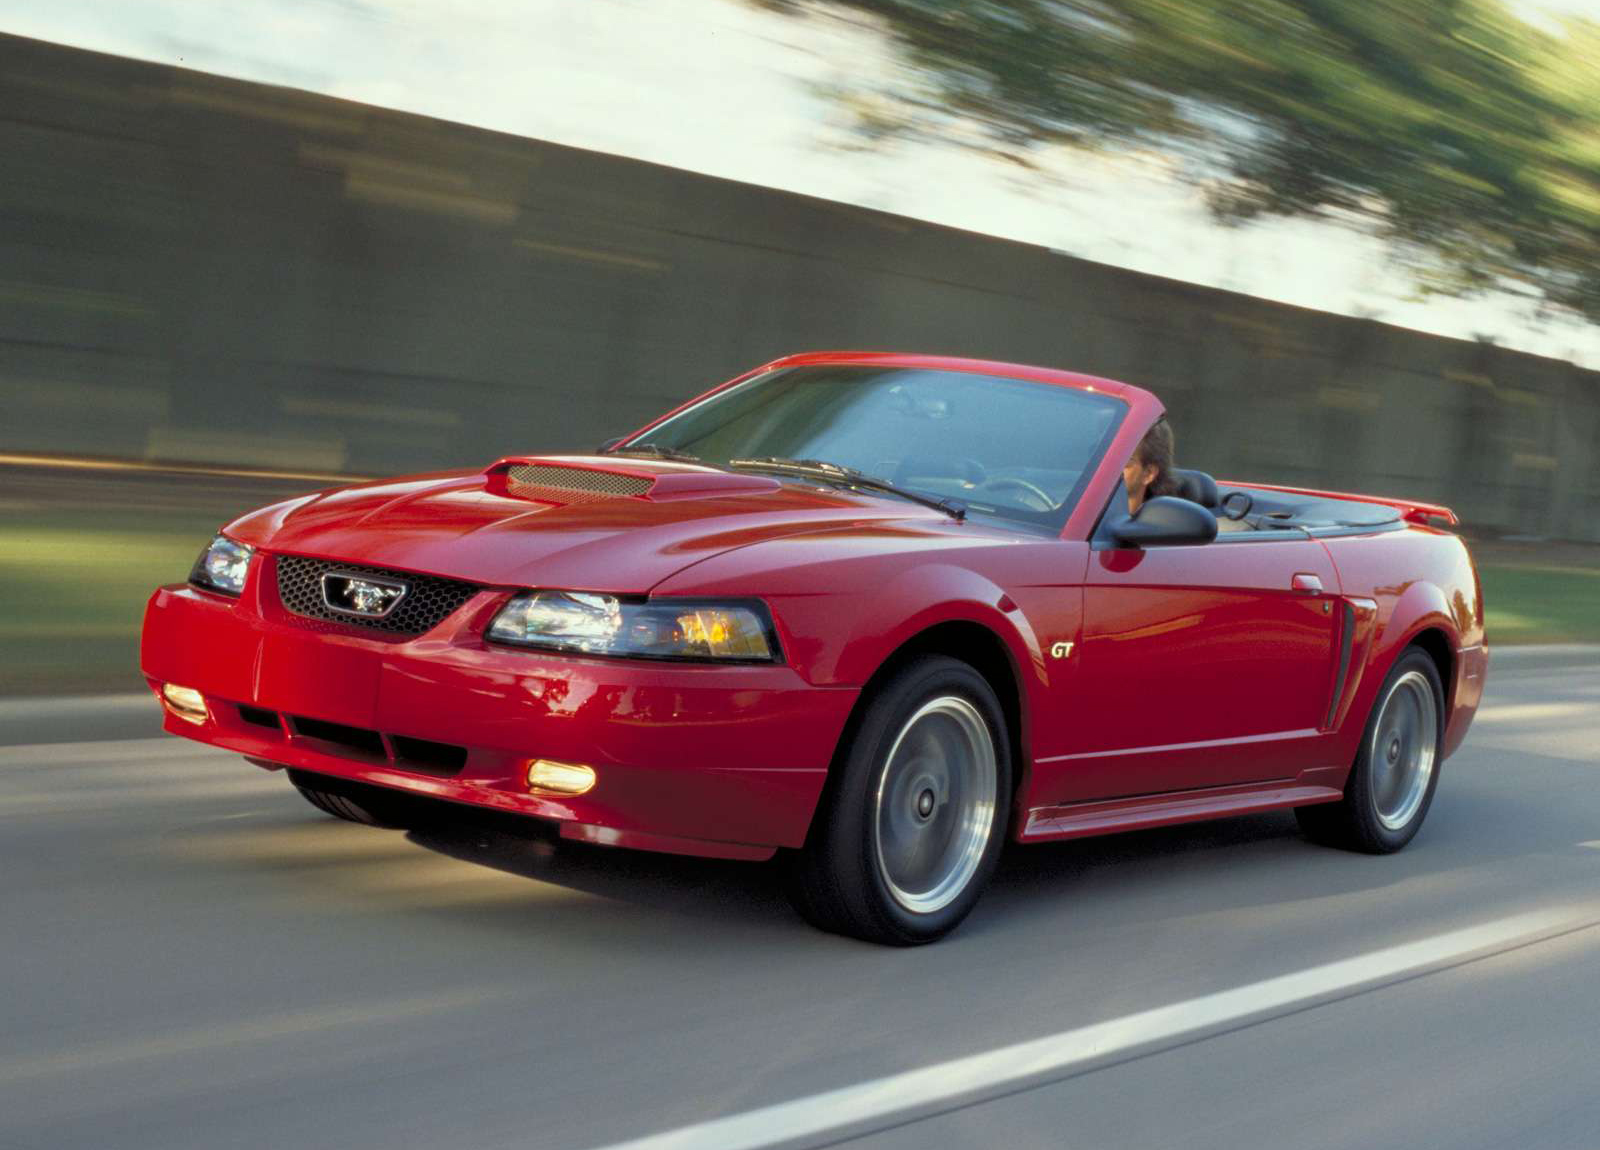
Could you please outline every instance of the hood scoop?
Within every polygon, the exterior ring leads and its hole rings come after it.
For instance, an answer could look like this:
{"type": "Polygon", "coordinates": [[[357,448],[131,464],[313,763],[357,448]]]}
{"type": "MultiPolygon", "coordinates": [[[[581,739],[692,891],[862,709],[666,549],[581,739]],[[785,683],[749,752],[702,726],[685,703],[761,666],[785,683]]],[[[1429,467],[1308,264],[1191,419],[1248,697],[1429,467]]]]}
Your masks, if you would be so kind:
{"type": "Polygon", "coordinates": [[[653,500],[759,493],[775,490],[781,485],[773,477],[728,472],[698,465],[666,461],[621,460],[615,457],[550,456],[546,457],[508,457],[498,461],[485,470],[489,490],[496,494],[546,503],[568,504],[618,498],[647,498],[653,500]]]}
{"type": "Polygon", "coordinates": [[[610,497],[643,495],[651,490],[655,481],[651,476],[538,461],[509,463],[502,471],[509,494],[515,495],[551,492],[573,497],[610,497]]]}

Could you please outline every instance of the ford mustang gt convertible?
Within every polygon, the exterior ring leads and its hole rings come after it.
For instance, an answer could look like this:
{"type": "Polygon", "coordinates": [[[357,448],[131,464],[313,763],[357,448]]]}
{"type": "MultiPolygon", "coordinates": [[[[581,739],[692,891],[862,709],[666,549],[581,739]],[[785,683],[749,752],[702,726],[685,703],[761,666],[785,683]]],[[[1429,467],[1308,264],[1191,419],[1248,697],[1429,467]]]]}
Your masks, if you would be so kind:
{"type": "Polygon", "coordinates": [[[722,385],[592,454],[523,454],[472,469],[360,484],[270,505],[223,527],[183,583],[157,589],[145,614],[141,665],[172,733],[237,752],[288,779],[326,814],[399,828],[470,807],[500,812],[585,843],[756,861],[780,854],[797,909],[821,928],[895,945],[932,941],[973,908],[1007,839],[1034,842],[1289,808],[1312,840],[1375,853],[1397,851],[1419,831],[1447,756],[1461,743],[1480,700],[1487,664],[1480,584],[1444,506],[1212,479],[1201,471],[1176,472],[1179,494],[1150,498],[1131,516],[1121,471],[1163,410],[1152,393],[1107,379],[1010,364],[878,353],[817,353],[783,358],[722,385]]]}

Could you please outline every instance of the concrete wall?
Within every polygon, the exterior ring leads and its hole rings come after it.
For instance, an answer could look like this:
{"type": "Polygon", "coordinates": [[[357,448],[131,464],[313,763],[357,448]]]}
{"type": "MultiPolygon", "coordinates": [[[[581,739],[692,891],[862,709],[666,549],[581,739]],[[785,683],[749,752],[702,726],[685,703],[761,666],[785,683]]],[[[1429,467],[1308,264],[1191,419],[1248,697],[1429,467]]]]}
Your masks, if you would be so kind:
{"type": "Polygon", "coordinates": [[[902,218],[335,100],[0,36],[0,450],[206,461],[379,474],[478,463],[510,451],[587,447],[752,364],[794,350],[834,347],[914,350],[1038,362],[1119,377],[1157,390],[1174,412],[1182,461],[1225,476],[1403,494],[1449,502],[1478,527],[1600,541],[1600,375],[1564,363],[1180,284],[902,218]]]}

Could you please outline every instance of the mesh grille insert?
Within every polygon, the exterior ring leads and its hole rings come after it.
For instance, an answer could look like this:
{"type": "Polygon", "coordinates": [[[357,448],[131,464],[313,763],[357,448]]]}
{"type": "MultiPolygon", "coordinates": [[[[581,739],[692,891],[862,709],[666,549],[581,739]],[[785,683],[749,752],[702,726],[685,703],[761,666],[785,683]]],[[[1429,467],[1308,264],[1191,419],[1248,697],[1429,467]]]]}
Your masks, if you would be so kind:
{"type": "Polygon", "coordinates": [[[439,577],[291,555],[278,555],[276,559],[276,579],[280,600],[288,611],[301,617],[378,630],[401,635],[420,635],[436,626],[480,589],[474,584],[439,577]],[[324,602],[321,579],[324,574],[335,571],[398,581],[407,585],[406,593],[386,616],[374,619],[332,611],[324,602]]]}
{"type": "Polygon", "coordinates": [[[605,496],[629,496],[643,494],[653,486],[655,480],[650,477],[547,464],[517,464],[509,467],[506,472],[509,485],[537,488],[542,490],[605,496]]]}

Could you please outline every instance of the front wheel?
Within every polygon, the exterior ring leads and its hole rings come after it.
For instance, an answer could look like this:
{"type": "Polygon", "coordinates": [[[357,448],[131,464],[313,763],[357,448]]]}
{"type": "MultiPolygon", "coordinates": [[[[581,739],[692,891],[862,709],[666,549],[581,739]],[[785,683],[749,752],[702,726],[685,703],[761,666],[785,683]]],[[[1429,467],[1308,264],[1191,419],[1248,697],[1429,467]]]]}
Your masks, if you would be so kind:
{"type": "Polygon", "coordinates": [[[1315,841],[1369,853],[1391,853],[1404,847],[1417,833],[1430,805],[1438,782],[1444,711],[1442,683],[1432,659],[1420,649],[1410,648],[1396,661],[1378,694],[1341,802],[1297,808],[1295,812],[1304,832],[1315,841]]]}
{"type": "Polygon", "coordinates": [[[992,873],[1003,845],[1010,792],[1011,764],[1004,715],[989,683],[969,665],[943,656],[927,656],[904,666],[877,689],[841,749],[831,792],[792,871],[791,896],[802,916],[823,929],[893,946],[930,942],[949,932],[971,911],[992,873]]]}
{"type": "Polygon", "coordinates": [[[345,821],[385,829],[418,829],[431,822],[430,813],[423,804],[407,801],[406,796],[386,794],[379,788],[350,783],[334,791],[317,775],[291,769],[289,773],[290,781],[305,800],[324,813],[345,821]]]}

